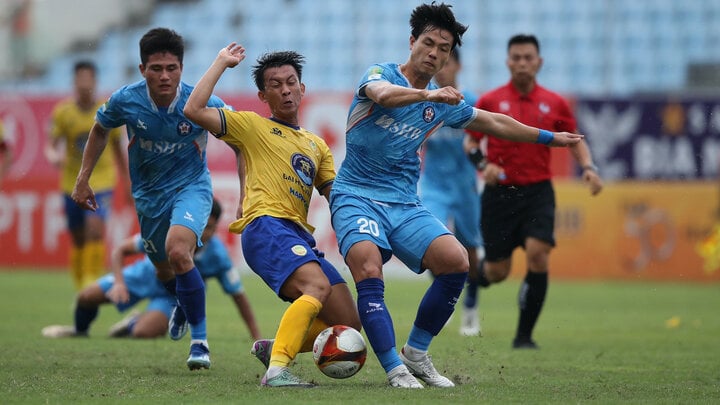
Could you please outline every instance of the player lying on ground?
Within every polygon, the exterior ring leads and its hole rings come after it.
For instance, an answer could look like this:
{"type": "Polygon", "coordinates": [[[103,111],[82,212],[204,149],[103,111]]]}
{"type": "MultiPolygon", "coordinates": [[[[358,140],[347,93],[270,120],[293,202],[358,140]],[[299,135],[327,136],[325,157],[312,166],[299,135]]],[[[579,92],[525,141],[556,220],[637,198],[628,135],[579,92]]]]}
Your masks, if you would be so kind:
{"type": "MultiPolygon", "coordinates": [[[[90,326],[96,317],[100,306],[112,302],[121,313],[132,308],[145,299],[149,300],[146,310],[142,313],[134,311],[122,320],[111,327],[109,336],[116,337],[154,338],[163,336],[167,333],[170,316],[176,304],[176,298],[169,293],[155,275],[156,270],[149,258],[145,257],[126,267],[121,266],[125,257],[144,252],[141,238],[137,235],[127,239],[113,251],[112,260],[113,274],[106,275],[81,291],[77,297],[74,319],[75,325],[54,325],[44,328],[42,332],[44,336],[54,338],[76,336],[88,336],[90,326]]],[[[213,201],[212,211],[201,238],[204,246],[196,251],[194,259],[204,279],[216,278],[221,285],[225,293],[231,296],[253,339],[259,339],[261,335],[238,273],[234,268],[226,247],[215,234],[216,226],[221,214],[221,207],[217,201],[213,201]]],[[[186,324],[183,332],[187,332],[186,324]]]]}

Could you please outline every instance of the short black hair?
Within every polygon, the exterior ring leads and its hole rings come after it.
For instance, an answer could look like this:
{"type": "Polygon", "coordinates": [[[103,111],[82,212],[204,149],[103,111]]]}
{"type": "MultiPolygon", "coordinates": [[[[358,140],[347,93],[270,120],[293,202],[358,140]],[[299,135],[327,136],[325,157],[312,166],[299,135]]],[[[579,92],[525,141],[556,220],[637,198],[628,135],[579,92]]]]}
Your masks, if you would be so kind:
{"type": "Polygon", "coordinates": [[[305,60],[304,56],[294,51],[280,51],[276,52],[265,53],[257,59],[256,63],[252,68],[252,74],[257,88],[261,91],[265,91],[264,74],[268,68],[275,68],[287,65],[293,66],[297,73],[298,78],[302,83],[302,70],[305,60]]]}
{"type": "Polygon", "coordinates": [[[411,14],[410,23],[412,36],[417,39],[422,34],[433,29],[443,29],[449,31],[453,36],[454,41],[453,48],[462,45],[462,36],[468,28],[467,26],[462,24],[457,21],[451,9],[452,6],[444,3],[437,4],[434,1],[430,4],[423,4],[415,8],[411,14]]]}
{"type": "Polygon", "coordinates": [[[79,70],[87,70],[85,69],[92,71],[93,75],[97,73],[97,67],[95,63],[89,60],[80,60],[75,63],[73,68],[73,72],[77,74],[79,70]]]}
{"type": "Polygon", "coordinates": [[[512,45],[523,44],[533,44],[536,48],[539,55],[540,51],[540,47],[539,42],[535,35],[529,34],[518,34],[511,37],[508,42],[507,48],[508,52],[512,45]]]}
{"type": "Polygon", "coordinates": [[[461,63],[461,59],[460,55],[459,48],[455,47],[457,48],[453,48],[450,54],[450,57],[456,61],[459,65],[461,63]]]}
{"type": "Polygon", "coordinates": [[[184,53],[184,42],[182,36],[173,30],[166,28],[153,28],[143,35],[139,42],[141,60],[142,64],[146,64],[150,56],[154,54],[166,52],[176,56],[182,65],[184,53]]]}
{"type": "Polygon", "coordinates": [[[212,209],[211,207],[210,217],[216,219],[214,220],[219,220],[220,217],[222,213],[222,208],[220,204],[217,200],[213,198],[212,209]]]}

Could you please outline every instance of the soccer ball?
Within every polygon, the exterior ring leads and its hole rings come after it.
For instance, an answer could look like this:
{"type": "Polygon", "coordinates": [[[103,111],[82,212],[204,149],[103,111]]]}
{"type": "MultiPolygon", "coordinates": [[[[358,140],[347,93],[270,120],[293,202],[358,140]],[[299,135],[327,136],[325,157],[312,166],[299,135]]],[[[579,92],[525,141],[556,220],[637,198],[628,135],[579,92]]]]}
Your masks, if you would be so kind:
{"type": "Polygon", "coordinates": [[[323,330],[317,337],[314,342],[313,349],[313,356],[315,363],[322,373],[330,377],[340,379],[351,377],[361,369],[366,359],[367,351],[365,342],[361,334],[355,329],[351,327],[343,325],[336,325],[323,330]]]}

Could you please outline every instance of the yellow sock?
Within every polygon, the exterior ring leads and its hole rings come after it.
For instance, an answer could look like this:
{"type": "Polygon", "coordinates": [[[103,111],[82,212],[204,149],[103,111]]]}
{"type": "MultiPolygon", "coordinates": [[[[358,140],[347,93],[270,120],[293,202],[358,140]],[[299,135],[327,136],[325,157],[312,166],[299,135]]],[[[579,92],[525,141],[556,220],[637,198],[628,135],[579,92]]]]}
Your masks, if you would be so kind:
{"type": "Polygon", "coordinates": [[[82,288],[94,282],[105,273],[105,243],[101,240],[97,241],[90,241],[86,243],[82,251],[82,267],[81,276],[82,288]]]}
{"type": "Polygon", "coordinates": [[[299,352],[301,353],[312,352],[314,341],[321,332],[330,326],[320,319],[316,317],[309,329],[304,342],[299,352]]]}
{"type": "Polygon", "coordinates": [[[311,326],[315,318],[322,308],[321,302],[312,296],[307,295],[303,295],[290,305],[283,315],[276,334],[271,355],[270,366],[287,367],[300,350],[311,326]]]}
{"type": "Polygon", "coordinates": [[[83,249],[73,246],[70,248],[69,259],[70,273],[73,284],[78,292],[82,287],[82,263],[83,249]]]}

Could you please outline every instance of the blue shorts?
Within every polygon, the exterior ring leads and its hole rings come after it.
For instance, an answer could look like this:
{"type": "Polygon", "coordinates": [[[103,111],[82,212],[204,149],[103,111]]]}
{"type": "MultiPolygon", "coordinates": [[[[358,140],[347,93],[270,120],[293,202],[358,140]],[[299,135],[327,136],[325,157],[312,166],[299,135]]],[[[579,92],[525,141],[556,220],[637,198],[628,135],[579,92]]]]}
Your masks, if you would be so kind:
{"type": "Polygon", "coordinates": [[[437,218],[445,223],[448,227],[453,229],[455,235],[461,244],[466,247],[476,248],[482,246],[482,239],[480,227],[481,208],[480,197],[476,190],[474,178],[472,182],[461,182],[449,181],[441,186],[435,184],[428,181],[422,182],[422,194],[421,199],[424,206],[437,218]]]}
{"type": "MultiPolygon", "coordinates": [[[[176,301],[157,279],[155,273],[152,263],[147,260],[141,260],[123,269],[124,280],[127,287],[130,298],[127,303],[115,304],[118,311],[123,312],[134,306],[143,299],[150,300],[145,310],[153,310],[163,312],[169,319],[176,301]]],[[[108,274],[97,280],[98,284],[105,294],[108,292],[114,284],[115,280],[113,274],[108,274]]]]}
{"type": "Polygon", "coordinates": [[[317,250],[315,241],[311,234],[301,226],[292,221],[268,216],[262,216],[252,221],[243,231],[241,235],[241,241],[244,258],[251,269],[262,278],[265,283],[282,299],[286,301],[292,300],[280,294],[280,290],[287,279],[295,270],[304,264],[313,261],[318,263],[332,285],[346,282],[334,266],[324,258],[324,253],[317,250]]]}
{"type": "Polygon", "coordinates": [[[68,230],[82,229],[84,227],[86,218],[90,216],[96,216],[101,217],[103,221],[107,221],[112,203],[113,190],[109,190],[96,193],[95,196],[98,206],[96,211],[85,210],[77,205],[73,200],[69,194],[64,194],[64,205],[67,222],[68,230]]]}
{"type": "Polygon", "coordinates": [[[167,261],[165,244],[169,227],[175,225],[181,225],[190,229],[195,233],[198,247],[202,246],[201,236],[209,217],[212,205],[212,190],[203,185],[189,186],[178,191],[175,195],[170,209],[158,213],[151,217],[138,213],[138,218],[145,251],[152,261],[156,263],[167,261]]]}
{"type": "Polygon", "coordinates": [[[380,248],[383,262],[387,262],[393,254],[413,271],[418,274],[423,272],[422,260],[426,251],[432,242],[439,236],[451,233],[443,223],[432,215],[421,203],[409,204],[377,202],[357,196],[333,192],[330,201],[332,224],[336,234],[341,254],[345,257],[351,246],[360,241],[370,241],[380,248]]]}

